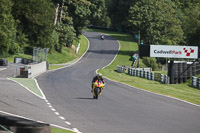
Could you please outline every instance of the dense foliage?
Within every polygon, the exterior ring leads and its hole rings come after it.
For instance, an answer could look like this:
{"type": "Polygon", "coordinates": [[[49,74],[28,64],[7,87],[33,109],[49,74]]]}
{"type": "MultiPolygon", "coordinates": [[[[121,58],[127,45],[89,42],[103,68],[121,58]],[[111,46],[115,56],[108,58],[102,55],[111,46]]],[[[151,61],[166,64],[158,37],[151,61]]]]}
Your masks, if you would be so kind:
{"type": "Polygon", "coordinates": [[[0,36],[0,54],[7,54],[9,52],[14,52],[16,48],[17,50],[18,48],[19,47],[15,45],[16,33],[16,24],[14,19],[11,13],[12,12],[12,8],[13,4],[11,0],[1,0],[0,5],[0,36]]]}
{"type": "Polygon", "coordinates": [[[62,46],[71,47],[74,40],[79,38],[85,28],[89,25],[95,25],[114,29],[117,31],[121,31],[136,34],[140,31],[141,37],[145,44],[179,45],[200,45],[200,0],[0,0],[0,55],[4,55],[22,52],[26,52],[27,48],[31,49],[34,47],[50,48],[50,50],[56,50],[62,53],[62,46]]]}
{"type": "Polygon", "coordinates": [[[150,0],[142,0],[138,2],[135,5],[130,8],[129,13],[128,21],[130,26],[132,29],[132,31],[140,31],[141,36],[145,43],[150,44],[174,45],[180,44],[184,42],[183,30],[181,28],[181,22],[175,9],[174,3],[154,0],[148,1],[150,0]]]}

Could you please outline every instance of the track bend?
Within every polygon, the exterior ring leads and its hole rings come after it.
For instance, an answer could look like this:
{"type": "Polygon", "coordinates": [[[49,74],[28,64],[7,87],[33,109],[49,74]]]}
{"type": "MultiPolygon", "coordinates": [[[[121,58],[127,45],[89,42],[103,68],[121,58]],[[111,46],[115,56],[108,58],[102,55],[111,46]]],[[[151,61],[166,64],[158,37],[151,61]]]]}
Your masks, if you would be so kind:
{"type": "Polygon", "coordinates": [[[91,81],[96,72],[96,70],[109,64],[117,54],[119,46],[118,42],[113,38],[106,35],[104,40],[100,40],[100,33],[92,32],[85,32],[84,34],[90,42],[90,46],[87,52],[80,61],[73,65],[65,68],[43,74],[36,78],[48,100],[59,113],[75,127],[77,127],[82,133],[190,133],[200,133],[200,108],[196,106],[183,102],[162,96],[143,91],[135,88],[108,80],[105,80],[106,84],[106,87],[98,100],[94,100],[90,91],[91,87],[91,81]]]}

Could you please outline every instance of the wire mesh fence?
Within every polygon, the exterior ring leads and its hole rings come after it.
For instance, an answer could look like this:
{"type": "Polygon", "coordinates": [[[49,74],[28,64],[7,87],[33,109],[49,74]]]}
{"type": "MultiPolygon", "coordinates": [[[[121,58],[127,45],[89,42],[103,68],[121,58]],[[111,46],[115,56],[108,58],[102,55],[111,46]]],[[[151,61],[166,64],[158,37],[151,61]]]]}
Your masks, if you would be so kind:
{"type": "Polygon", "coordinates": [[[34,47],[33,52],[33,62],[37,63],[41,63],[42,61],[46,61],[47,60],[47,56],[49,48],[43,48],[43,49],[38,47],[34,47]]]}

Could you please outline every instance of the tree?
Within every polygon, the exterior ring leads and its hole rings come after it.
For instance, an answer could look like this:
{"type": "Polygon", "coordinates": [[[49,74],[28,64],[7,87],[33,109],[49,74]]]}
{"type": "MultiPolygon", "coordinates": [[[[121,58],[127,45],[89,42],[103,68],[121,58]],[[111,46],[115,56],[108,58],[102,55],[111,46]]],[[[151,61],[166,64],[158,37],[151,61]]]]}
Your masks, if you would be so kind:
{"type": "Polygon", "coordinates": [[[183,26],[184,33],[186,37],[187,44],[190,45],[195,46],[193,45],[200,46],[200,2],[196,3],[190,3],[190,6],[189,7],[184,9],[184,13],[183,26]]]}
{"type": "Polygon", "coordinates": [[[125,23],[126,21],[125,22],[127,15],[128,17],[128,14],[130,7],[134,4],[136,0],[106,0],[106,5],[108,12],[108,16],[110,17],[111,21],[111,26],[116,29],[121,30],[125,30],[125,31],[129,30],[127,28],[127,23],[125,23]]]}
{"type": "MultiPolygon", "coordinates": [[[[62,52],[62,48],[63,46],[70,47],[71,47],[72,43],[75,38],[75,31],[73,27],[73,22],[71,17],[69,17],[68,12],[68,7],[66,5],[66,0],[60,0],[56,1],[59,2],[54,4],[56,5],[60,5],[59,11],[57,11],[58,17],[57,15],[58,20],[57,18],[58,21],[56,25],[56,30],[55,30],[58,36],[59,42],[58,40],[59,44],[55,43],[55,48],[58,52],[62,52]]],[[[55,0],[54,2],[56,2],[55,0]]]]}
{"type": "Polygon", "coordinates": [[[0,3],[0,21],[0,54],[2,54],[3,55],[8,53],[9,52],[13,53],[17,47],[15,44],[16,34],[16,28],[15,21],[11,13],[12,12],[12,8],[13,4],[11,0],[1,0],[0,3]]]}
{"type": "Polygon", "coordinates": [[[143,57],[143,62],[147,67],[151,67],[153,71],[157,70],[158,66],[158,64],[156,58],[148,57],[143,57]]]}
{"type": "Polygon", "coordinates": [[[107,11],[105,5],[105,0],[87,0],[91,2],[90,9],[91,13],[89,18],[90,24],[100,26],[108,27],[110,26],[110,22],[107,15],[107,11]]]}
{"type": "Polygon", "coordinates": [[[153,1],[146,0],[143,0],[136,2],[136,4],[130,8],[129,12],[128,21],[129,25],[134,32],[136,33],[141,30],[141,36],[145,43],[153,44],[174,45],[180,44],[184,44],[184,40],[183,31],[181,27],[181,22],[175,9],[175,6],[173,2],[160,0],[151,0],[153,1]]]}
{"type": "Polygon", "coordinates": [[[54,8],[53,3],[49,0],[39,0],[41,1],[35,0],[12,0],[14,1],[14,5],[13,12],[15,19],[19,20],[18,29],[20,31],[26,35],[29,40],[30,45],[33,47],[35,46],[45,48],[43,47],[49,48],[53,47],[52,46],[51,38],[53,33],[54,27],[53,25],[54,21],[55,14],[54,13],[54,8]]]}
{"type": "Polygon", "coordinates": [[[68,0],[66,1],[65,1],[67,8],[67,9],[69,16],[70,17],[74,20],[72,20],[73,22],[73,26],[75,30],[76,36],[77,37],[78,37],[82,34],[83,30],[89,23],[88,17],[89,17],[91,12],[90,11],[89,7],[91,3],[89,1],[85,0],[68,0]]]}

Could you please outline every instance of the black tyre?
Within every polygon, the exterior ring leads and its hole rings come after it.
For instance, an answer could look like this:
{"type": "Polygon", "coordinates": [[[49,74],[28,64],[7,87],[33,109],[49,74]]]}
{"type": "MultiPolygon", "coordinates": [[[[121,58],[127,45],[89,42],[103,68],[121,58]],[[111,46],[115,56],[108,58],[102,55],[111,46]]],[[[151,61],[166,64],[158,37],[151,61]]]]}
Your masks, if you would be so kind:
{"type": "Polygon", "coordinates": [[[94,89],[95,99],[98,99],[98,88],[96,88],[94,89]]]}

